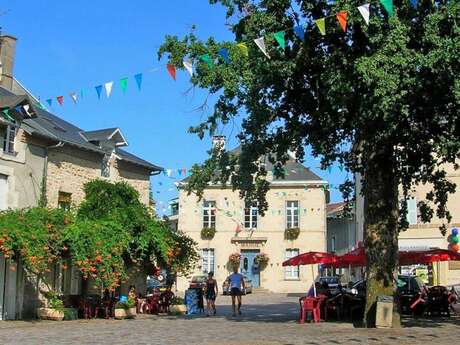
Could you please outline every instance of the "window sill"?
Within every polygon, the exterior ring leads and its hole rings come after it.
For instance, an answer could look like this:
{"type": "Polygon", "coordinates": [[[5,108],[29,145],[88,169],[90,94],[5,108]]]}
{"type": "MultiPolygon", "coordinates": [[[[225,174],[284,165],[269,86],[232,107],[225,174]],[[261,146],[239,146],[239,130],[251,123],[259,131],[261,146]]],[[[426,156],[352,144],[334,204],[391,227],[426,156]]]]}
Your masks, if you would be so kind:
{"type": "Polygon", "coordinates": [[[284,281],[299,281],[302,279],[298,278],[285,278],[284,281]]]}

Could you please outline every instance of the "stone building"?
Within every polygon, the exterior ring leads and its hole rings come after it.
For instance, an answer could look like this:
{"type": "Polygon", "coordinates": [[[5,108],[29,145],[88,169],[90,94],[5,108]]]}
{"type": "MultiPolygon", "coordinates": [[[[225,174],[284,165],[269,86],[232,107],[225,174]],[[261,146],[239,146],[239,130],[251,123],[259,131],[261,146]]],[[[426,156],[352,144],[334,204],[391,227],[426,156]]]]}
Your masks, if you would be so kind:
{"type": "MultiPolygon", "coordinates": [[[[85,131],[45,110],[33,96],[13,76],[13,70],[16,39],[11,36],[0,36],[0,62],[2,67],[0,77],[0,136],[2,143],[0,150],[0,210],[11,208],[21,208],[37,206],[40,200],[47,200],[47,207],[58,207],[69,208],[72,204],[77,205],[84,199],[83,184],[91,180],[100,179],[112,181],[125,181],[137,190],[143,203],[150,206],[150,177],[158,173],[163,169],[123,150],[128,144],[123,134],[119,128],[85,131]]],[[[29,282],[19,262],[7,262],[0,254],[0,319],[12,319],[33,316],[38,303],[36,283],[29,282]]],[[[81,287],[79,273],[73,269],[62,272],[58,270],[51,272],[48,278],[56,290],[66,294],[78,294],[81,287]]]]}
{"type": "MultiPolygon", "coordinates": [[[[270,188],[267,194],[268,209],[263,217],[255,205],[246,204],[239,196],[239,191],[232,191],[230,186],[212,185],[205,189],[203,199],[199,200],[195,195],[188,195],[183,189],[179,189],[178,229],[184,232],[197,242],[202,257],[192,275],[202,275],[214,271],[219,287],[231,272],[229,256],[234,253],[241,253],[241,272],[251,280],[254,288],[261,288],[275,292],[306,292],[313,280],[312,267],[308,266],[292,267],[282,267],[282,262],[291,257],[309,251],[326,251],[326,215],[327,183],[308,169],[291,158],[285,166],[286,174],[284,178],[274,178],[273,174],[269,174],[270,188]],[[254,261],[257,254],[265,253],[269,259],[267,265],[261,266],[254,261]],[[214,237],[210,240],[202,237],[202,228],[211,228],[216,230],[214,237]],[[298,236],[291,239],[286,239],[286,229],[299,229],[298,236]]],[[[183,291],[188,288],[190,277],[179,277],[177,283],[178,290],[183,291]]],[[[266,170],[271,171],[274,167],[266,162],[266,170]]],[[[317,267],[313,267],[315,277],[317,274],[317,267]]],[[[182,188],[187,182],[186,178],[182,183],[182,188]]],[[[238,155],[238,148],[232,152],[238,155]]]]}

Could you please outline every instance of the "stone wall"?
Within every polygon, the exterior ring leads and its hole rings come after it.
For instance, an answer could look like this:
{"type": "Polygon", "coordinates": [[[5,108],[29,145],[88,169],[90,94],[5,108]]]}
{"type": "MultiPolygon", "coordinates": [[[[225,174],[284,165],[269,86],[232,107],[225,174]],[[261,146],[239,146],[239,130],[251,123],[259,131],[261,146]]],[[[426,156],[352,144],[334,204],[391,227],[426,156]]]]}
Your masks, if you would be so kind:
{"type": "Polygon", "coordinates": [[[141,201],[147,205],[149,200],[149,174],[148,170],[126,162],[118,162],[113,159],[111,161],[110,178],[105,178],[101,176],[101,165],[102,155],[88,151],[86,151],[67,145],[61,148],[50,149],[48,157],[47,184],[47,197],[49,206],[54,207],[58,206],[58,198],[59,192],[71,193],[72,203],[78,205],[84,198],[83,185],[88,182],[95,179],[103,179],[116,182],[120,181],[124,181],[131,185],[139,192],[141,201]]]}

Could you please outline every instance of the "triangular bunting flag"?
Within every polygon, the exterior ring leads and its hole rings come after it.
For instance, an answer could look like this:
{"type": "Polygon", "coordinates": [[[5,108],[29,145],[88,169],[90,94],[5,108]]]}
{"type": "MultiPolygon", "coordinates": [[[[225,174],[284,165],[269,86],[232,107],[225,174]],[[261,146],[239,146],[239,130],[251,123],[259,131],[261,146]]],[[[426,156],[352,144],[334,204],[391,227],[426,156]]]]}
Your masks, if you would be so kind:
{"type": "Polygon", "coordinates": [[[141,90],[142,81],[142,77],[143,77],[142,73],[137,73],[139,74],[134,75],[135,80],[138,87],[139,91],[141,90]]]}
{"type": "Polygon", "coordinates": [[[127,77],[120,79],[120,87],[123,93],[125,93],[127,89],[128,79],[127,77]]]}
{"type": "Polygon", "coordinates": [[[269,54],[267,53],[264,40],[264,37],[260,37],[256,39],[253,40],[266,57],[270,59],[271,58],[269,54]]]}
{"type": "Polygon", "coordinates": [[[47,99],[46,101],[49,105],[51,108],[52,104],[52,99],[47,99]]]}
{"type": "Polygon", "coordinates": [[[13,117],[12,118],[9,112],[9,109],[5,109],[1,112],[3,113],[5,118],[10,121],[12,122],[16,122],[15,121],[13,117]]]}
{"type": "Polygon", "coordinates": [[[186,168],[182,168],[182,172],[185,177],[187,170],[186,168]]]}
{"type": "Polygon", "coordinates": [[[211,57],[210,58],[209,54],[204,54],[200,56],[200,60],[208,64],[208,68],[209,66],[210,68],[214,65],[213,64],[211,57]]]}
{"type": "Polygon", "coordinates": [[[245,43],[239,43],[235,46],[244,54],[242,55],[248,56],[248,48],[245,43]]]}
{"type": "Polygon", "coordinates": [[[228,49],[224,48],[221,48],[219,51],[219,53],[223,58],[225,62],[225,63],[229,63],[229,56],[228,49]]]}
{"type": "Polygon", "coordinates": [[[177,169],[178,176],[179,175],[183,174],[182,173],[182,170],[181,169],[177,169]]]}
{"type": "Polygon", "coordinates": [[[83,98],[84,96],[84,89],[81,89],[80,92],[80,98],[83,98]]]}
{"type": "Polygon", "coordinates": [[[102,90],[103,86],[101,85],[99,85],[95,87],[98,97],[99,100],[101,97],[102,90]]]}
{"type": "Polygon", "coordinates": [[[358,9],[364,19],[367,25],[368,23],[369,25],[370,9],[370,3],[366,4],[365,4],[358,7],[358,9]]]}
{"type": "Polygon", "coordinates": [[[342,173],[344,169],[344,166],[341,164],[340,166],[339,164],[339,168],[342,173]]]}
{"type": "Polygon", "coordinates": [[[321,19],[317,19],[315,22],[320,32],[323,36],[326,35],[326,27],[325,18],[319,18],[321,19]]]}
{"type": "Polygon", "coordinates": [[[299,25],[294,27],[294,32],[297,37],[302,41],[306,40],[305,39],[305,34],[304,27],[301,25],[299,25]]]}
{"type": "Polygon", "coordinates": [[[285,42],[285,35],[284,31],[281,31],[274,33],[274,37],[277,42],[282,50],[284,51],[286,43],[285,42]]]}
{"type": "Polygon", "coordinates": [[[176,69],[174,65],[172,64],[167,64],[167,68],[168,72],[173,79],[174,80],[176,80],[176,69]]]}
{"type": "Polygon", "coordinates": [[[191,60],[184,60],[183,63],[184,68],[186,68],[190,75],[191,76],[193,76],[193,64],[191,60]]]}
{"type": "Polygon", "coordinates": [[[70,93],[69,95],[73,101],[75,105],[77,102],[77,96],[75,92],[70,93]]]}
{"type": "Polygon", "coordinates": [[[411,4],[414,8],[417,8],[417,0],[410,0],[411,4]]]}
{"type": "Polygon", "coordinates": [[[393,0],[380,0],[380,1],[382,5],[385,9],[387,12],[389,17],[393,16],[393,0]]]}
{"type": "Polygon", "coordinates": [[[57,96],[56,98],[58,103],[62,106],[63,104],[64,99],[63,96],[57,96]]]}
{"type": "Polygon", "coordinates": [[[104,85],[106,93],[107,98],[109,98],[112,90],[113,85],[113,81],[109,82],[106,82],[104,85]]]}
{"type": "Polygon", "coordinates": [[[346,11],[342,11],[338,13],[337,12],[336,17],[343,31],[346,32],[347,26],[347,20],[348,12],[346,11]]]}

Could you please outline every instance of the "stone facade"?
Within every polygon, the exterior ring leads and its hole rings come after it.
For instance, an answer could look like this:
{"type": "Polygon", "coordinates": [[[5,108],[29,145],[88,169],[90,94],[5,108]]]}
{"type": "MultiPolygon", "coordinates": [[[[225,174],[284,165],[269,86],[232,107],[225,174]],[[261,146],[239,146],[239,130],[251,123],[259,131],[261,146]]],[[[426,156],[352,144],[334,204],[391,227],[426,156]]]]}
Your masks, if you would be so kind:
{"type": "Polygon", "coordinates": [[[85,183],[95,179],[103,179],[115,182],[125,181],[139,192],[140,200],[148,206],[149,198],[150,174],[148,170],[133,164],[117,161],[113,156],[110,160],[110,177],[101,177],[101,167],[102,157],[100,154],[89,151],[82,150],[65,144],[63,147],[50,149],[48,156],[47,182],[46,186],[48,205],[54,207],[58,207],[58,200],[59,192],[69,193],[73,204],[78,205],[84,198],[83,187],[85,183]]]}
{"type": "MultiPolygon", "coordinates": [[[[231,272],[228,262],[229,255],[236,252],[258,252],[267,254],[269,258],[268,264],[264,267],[260,267],[259,277],[260,287],[275,292],[306,292],[313,281],[313,276],[317,276],[319,269],[315,266],[300,266],[298,276],[287,277],[282,262],[286,260],[286,250],[296,249],[300,253],[311,251],[326,251],[326,193],[321,185],[307,184],[298,182],[280,183],[273,182],[267,196],[269,207],[264,216],[258,215],[257,226],[254,230],[244,230],[244,201],[240,199],[239,193],[228,188],[215,187],[206,189],[202,200],[181,190],[179,194],[179,213],[178,228],[196,241],[200,250],[212,249],[214,253],[214,265],[215,276],[220,288],[223,282],[231,272]],[[291,240],[285,239],[286,219],[286,201],[299,201],[299,223],[300,233],[297,239],[291,240]],[[203,200],[216,202],[216,233],[213,239],[205,240],[201,238],[201,231],[203,227],[203,200]]],[[[180,292],[188,288],[190,277],[179,277],[177,287],[180,292]]],[[[201,275],[205,271],[201,260],[192,275],[201,275]]]]}

